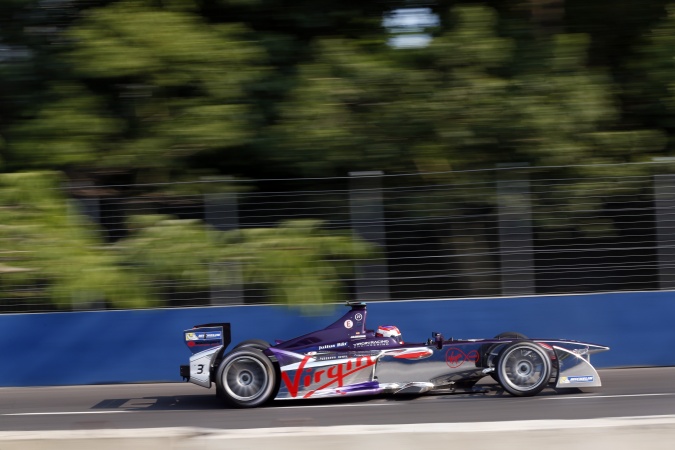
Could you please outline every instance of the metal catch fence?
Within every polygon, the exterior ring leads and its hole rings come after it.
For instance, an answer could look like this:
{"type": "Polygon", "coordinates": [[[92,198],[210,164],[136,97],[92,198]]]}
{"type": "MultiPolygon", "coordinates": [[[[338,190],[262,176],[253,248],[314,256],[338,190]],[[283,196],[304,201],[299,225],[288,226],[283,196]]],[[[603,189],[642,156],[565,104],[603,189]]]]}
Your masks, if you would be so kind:
{"type": "Polygon", "coordinates": [[[377,172],[358,172],[342,178],[277,180],[213,179],[171,184],[96,186],[72,183],[51,193],[51,209],[14,201],[13,219],[22,214],[0,237],[6,249],[0,260],[0,312],[106,309],[353,300],[371,301],[510,296],[671,289],[675,287],[675,177],[668,173],[668,164],[541,168],[516,166],[477,171],[388,175],[377,172]],[[65,223],[59,220],[59,199],[63,199],[65,223]],[[36,209],[46,216],[36,219],[36,209]]]}

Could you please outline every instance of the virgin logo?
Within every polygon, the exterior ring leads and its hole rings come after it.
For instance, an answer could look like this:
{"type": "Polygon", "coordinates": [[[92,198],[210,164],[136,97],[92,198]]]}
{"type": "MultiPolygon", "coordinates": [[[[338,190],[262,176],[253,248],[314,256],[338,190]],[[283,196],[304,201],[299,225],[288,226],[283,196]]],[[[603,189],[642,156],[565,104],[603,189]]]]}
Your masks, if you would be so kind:
{"type": "Polygon", "coordinates": [[[445,357],[446,364],[451,368],[458,368],[466,361],[478,362],[480,356],[476,350],[472,350],[467,353],[456,347],[451,347],[447,349],[445,357]]]}
{"type": "Polygon", "coordinates": [[[310,397],[317,391],[331,387],[342,387],[344,383],[345,378],[350,375],[370,367],[376,364],[376,360],[369,356],[358,357],[353,360],[331,366],[326,369],[315,370],[312,368],[305,368],[306,364],[312,357],[308,355],[303,358],[291,381],[288,372],[282,372],[281,376],[291,396],[295,398],[299,391],[301,382],[305,388],[318,384],[318,387],[306,393],[303,397],[306,398],[310,397]]]}

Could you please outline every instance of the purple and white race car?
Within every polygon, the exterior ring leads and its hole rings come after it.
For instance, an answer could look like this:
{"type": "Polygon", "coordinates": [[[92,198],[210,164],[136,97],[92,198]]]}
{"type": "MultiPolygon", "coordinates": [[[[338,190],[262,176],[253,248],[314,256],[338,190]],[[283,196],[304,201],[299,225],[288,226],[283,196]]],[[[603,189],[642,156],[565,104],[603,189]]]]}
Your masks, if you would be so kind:
{"type": "Polygon", "coordinates": [[[180,366],[180,374],[185,380],[207,388],[215,382],[217,395],[234,407],[257,407],[271,400],[299,399],[382,394],[408,394],[470,392],[478,390],[474,385],[485,376],[492,377],[504,390],[515,396],[533,396],[548,386],[559,388],[588,388],[602,386],[596,369],[590,364],[590,354],[609,350],[607,346],[562,339],[529,339],[519,333],[507,332],[490,339],[444,339],[440,333],[432,333],[432,338],[422,343],[405,343],[396,326],[382,326],[372,330],[366,328],[367,309],[365,303],[349,303],[350,310],[337,321],[323,329],[272,345],[262,340],[247,340],[236,345],[230,352],[225,351],[231,340],[229,323],[215,323],[199,325],[184,332],[184,339],[192,354],[189,365],[180,366]]]}

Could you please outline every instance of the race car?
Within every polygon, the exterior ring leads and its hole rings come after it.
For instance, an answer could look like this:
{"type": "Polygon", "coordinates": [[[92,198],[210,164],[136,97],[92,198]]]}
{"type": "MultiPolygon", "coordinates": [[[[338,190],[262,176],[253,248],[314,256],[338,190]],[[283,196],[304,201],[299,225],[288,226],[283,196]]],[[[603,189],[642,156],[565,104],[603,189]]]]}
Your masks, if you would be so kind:
{"type": "Polygon", "coordinates": [[[561,339],[529,339],[518,333],[506,332],[489,339],[445,339],[441,333],[433,332],[431,338],[422,343],[405,343],[399,328],[390,324],[370,330],[366,327],[367,308],[365,303],[348,303],[349,311],[336,321],[324,328],[286,341],[278,341],[273,345],[258,339],[243,341],[227,352],[231,340],[230,323],[213,323],[198,325],[184,332],[185,343],[192,353],[190,364],[180,366],[180,375],[187,381],[208,388],[215,382],[217,395],[234,407],[247,408],[260,406],[271,400],[304,399],[364,395],[474,392],[479,390],[474,384],[485,377],[492,377],[501,389],[515,396],[534,396],[548,386],[559,388],[595,388],[602,385],[596,369],[590,364],[590,354],[609,350],[608,346],[561,339]]]}

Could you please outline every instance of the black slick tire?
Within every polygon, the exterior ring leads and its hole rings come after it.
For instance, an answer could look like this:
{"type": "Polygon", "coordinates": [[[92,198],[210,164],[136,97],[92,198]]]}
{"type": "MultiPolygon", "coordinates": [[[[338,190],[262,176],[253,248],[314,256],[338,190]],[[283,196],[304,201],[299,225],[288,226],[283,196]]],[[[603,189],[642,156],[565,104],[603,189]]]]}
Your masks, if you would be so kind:
{"type": "Polygon", "coordinates": [[[505,346],[500,352],[495,365],[497,379],[499,383],[506,391],[515,396],[534,396],[546,387],[551,377],[552,365],[550,357],[547,351],[539,345],[530,341],[515,341],[505,346]]]}
{"type": "Polygon", "coordinates": [[[219,366],[216,377],[217,394],[229,405],[240,408],[250,408],[263,405],[275,396],[277,387],[277,372],[272,362],[261,350],[250,347],[234,348],[230,353],[224,356],[219,366]]]}

